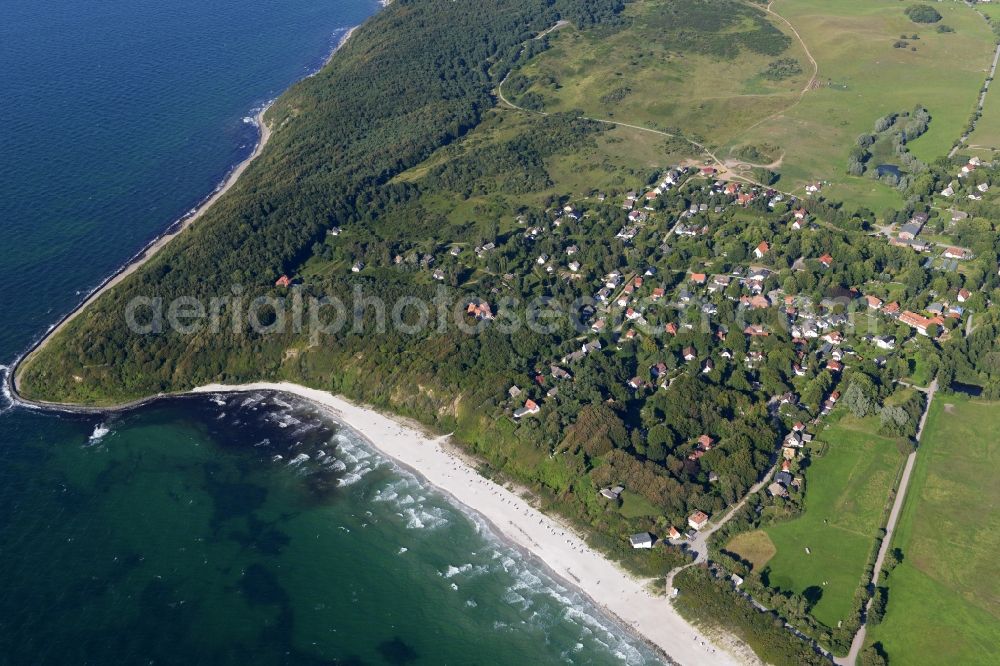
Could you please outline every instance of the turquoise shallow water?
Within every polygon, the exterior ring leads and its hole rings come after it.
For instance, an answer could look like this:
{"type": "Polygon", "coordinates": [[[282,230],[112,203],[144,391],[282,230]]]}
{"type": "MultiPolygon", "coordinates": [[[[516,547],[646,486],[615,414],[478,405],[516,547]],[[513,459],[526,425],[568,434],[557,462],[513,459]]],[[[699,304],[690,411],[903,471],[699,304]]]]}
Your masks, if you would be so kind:
{"type": "MultiPolygon", "coordinates": [[[[312,407],[265,394],[170,400],[114,417],[58,415],[17,408],[0,399],[0,664],[644,664],[654,658],[578,597],[493,536],[487,527],[369,450],[356,435],[338,428],[312,407]]],[[[8,363],[102,279],[208,194],[253,147],[257,131],[243,119],[320,64],[347,27],[360,22],[378,7],[368,0],[172,0],[168,3],[149,0],[6,0],[0,28],[0,253],[1,362],[8,363]]]]}
{"type": "Polygon", "coordinates": [[[8,416],[6,439],[0,453],[0,568],[6,575],[0,598],[0,662],[14,664],[313,664],[641,664],[652,656],[601,617],[582,597],[551,579],[492,534],[487,525],[446,502],[445,498],[380,457],[352,432],[340,429],[316,408],[282,396],[261,393],[171,400],[130,413],[102,418],[45,416],[20,410],[8,416]]]}

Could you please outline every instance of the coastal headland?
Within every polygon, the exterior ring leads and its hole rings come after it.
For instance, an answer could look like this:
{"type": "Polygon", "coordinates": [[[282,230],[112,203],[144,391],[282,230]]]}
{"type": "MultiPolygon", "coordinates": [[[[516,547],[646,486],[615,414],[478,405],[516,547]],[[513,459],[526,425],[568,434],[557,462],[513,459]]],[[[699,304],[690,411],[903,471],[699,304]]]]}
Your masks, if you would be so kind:
{"type": "MultiPolygon", "coordinates": [[[[693,664],[725,664],[758,663],[753,654],[734,639],[721,643],[689,624],[672,607],[663,591],[653,589],[652,581],[634,577],[590,547],[573,529],[532,506],[520,493],[480,476],[470,456],[448,442],[448,436],[436,437],[409,422],[360,405],[330,393],[296,384],[262,382],[237,385],[211,384],[195,389],[191,393],[258,391],[284,392],[319,405],[335,418],[364,437],[375,449],[418,475],[463,506],[484,517],[501,536],[530,555],[566,583],[578,589],[635,636],[645,642],[670,663],[693,664]]],[[[14,403],[25,407],[84,413],[104,413],[132,409],[180,392],[167,392],[116,405],[98,407],[27,399],[20,394],[20,369],[100,297],[126,280],[198,221],[237,184],[250,164],[262,154],[274,131],[265,118],[268,106],[257,112],[253,120],[261,132],[253,152],[233,170],[208,198],[151,242],[102,283],[42,336],[7,372],[7,388],[14,403]]],[[[350,28],[326,61],[326,65],[357,29],[350,28]]]]}

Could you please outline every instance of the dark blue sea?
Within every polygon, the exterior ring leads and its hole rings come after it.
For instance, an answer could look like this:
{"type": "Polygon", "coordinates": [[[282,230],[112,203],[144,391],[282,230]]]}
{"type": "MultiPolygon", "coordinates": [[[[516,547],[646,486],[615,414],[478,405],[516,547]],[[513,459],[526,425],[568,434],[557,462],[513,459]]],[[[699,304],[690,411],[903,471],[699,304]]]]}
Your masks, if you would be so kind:
{"type": "MultiPolygon", "coordinates": [[[[642,664],[653,656],[579,597],[494,536],[483,522],[448,503],[444,497],[380,457],[357,436],[310,406],[273,393],[172,399],[123,414],[86,416],[59,415],[13,406],[7,396],[0,401],[0,665],[181,664],[642,664]]],[[[346,31],[380,8],[372,0],[3,0],[0,27],[0,364],[8,365],[101,281],[210,194],[255,145],[259,131],[248,119],[289,85],[319,67],[346,31]]]]}

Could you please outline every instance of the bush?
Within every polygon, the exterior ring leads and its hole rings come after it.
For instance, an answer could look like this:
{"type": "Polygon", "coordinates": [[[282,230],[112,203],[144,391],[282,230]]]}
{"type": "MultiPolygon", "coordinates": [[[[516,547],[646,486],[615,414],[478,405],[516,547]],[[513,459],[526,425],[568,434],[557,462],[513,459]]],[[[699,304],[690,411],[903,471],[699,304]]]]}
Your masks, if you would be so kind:
{"type": "Polygon", "coordinates": [[[888,598],[888,589],[885,587],[877,587],[872,602],[868,615],[868,623],[872,625],[877,625],[881,623],[884,618],[887,606],[888,598]]]}
{"type": "Polygon", "coordinates": [[[608,105],[615,104],[622,101],[626,97],[633,91],[630,87],[619,87],[609,92],[601,97],[600,100],[603,104],[608,105]]]}
{"type": "Polygon", "coordinates": [[[716,624],[736,634],[750,645],[759,657],[768,663],[779,665],[808,665],[829,663],[815,652],[810,644],[798,638],[785,628],[782,620],[772,613],[760,612],[734,590],[728,581],[715,579],[708,570],[702,567],[692,567],[680,572],[673,581],[680,593],[675,603],[681,613],[687,618],[716,624]]]}
{"type": "Polygon", "coordinates": [[[935,23],[941,20],[942,16],[932,6],[923,4],[909,6],[904,12],[914,23],[935,23]]]}
{"type": "Polygon", "coordinates": [[[761,74],[763,78],[773,81],[780,81],[801,74],[803,70],[797,59],[788,57],[772,61],[768,66],[761,74]]]}
{"type": "Polygon", "coordinates": [[[862,666],[885,666],[888,662],[880,642],[867,647],[860,653],[858,663],[862,666]]]}

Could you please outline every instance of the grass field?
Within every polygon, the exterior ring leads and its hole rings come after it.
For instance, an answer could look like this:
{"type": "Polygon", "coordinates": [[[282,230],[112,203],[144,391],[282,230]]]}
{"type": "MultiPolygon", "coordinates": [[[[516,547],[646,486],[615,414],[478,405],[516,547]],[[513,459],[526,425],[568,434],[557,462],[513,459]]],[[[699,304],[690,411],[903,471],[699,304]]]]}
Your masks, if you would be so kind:
{"type": "MultiPolygon", "coordinates": [[[[987,160],[993,160],[1000,150],[1000,100],[998,96],[1000,91],[991,84],[990,92],[986,96],[981,118],[977,121],[976,128],[967,141],[967,147],[961,150],[961,154],[975,155],[987,160]]],[[[996,21],[1000,21],[1000,5],[995,6],[991,4],[979,4],[976,9],[996,21]]]]}
{"type": "MultiPolygon", "coordinates": [[[[866,176],[853,177],[846,174],[847,157],[859,133],[870,132],[877,117],[923,104],[933,115],[929,131],[909,145],[914,155],[927,163],[945,155],[962,132],[973,109],[991,59],[995,38],[985,18],[963,3],[936,3],[952,33],[938,33],[935,25],[915,24],[903,12],[905,6],[894,0],[775,0],[770,6],[779,16],[742,2],[709,13],[695,0],[668,3],[661,0],[640,0],[627,6],[625,28],[581,31],[569,26],[550,35],[551,49],[535,57],[515,73],[526,86],[517,92],[534,94],[547,111],[579,110],[588,115],[681,133],[712,146],[720,160],[744,161],[739,152],[747,146],[768,147],[770,165],[782,173],[781,189],[795,191],[810,181],[826,181],[825,196],[869,207],[877,213],[903,205],[900,193],[866,176]],[[742,44],[758,32],[783,45],[772,52],[725,45],[742,44]],[[777,79],[763,74],[782,61],[793,65],[777,79]],[[813,88],[802,94],[814,71],[809,54],[817,61],[818,73],[813,88]],[[907,37],[905,48],[893,48],[902,35],[907,37]]],[[[978,141],[1000,144],[1000,107],[994,119],[991,111],[983,117],[978,141]]]]}
{"type": "Polygon", "coordinates": [[[910,145],[912,152],[927,163],[947,153],[953,141],[959,137],[973,109],[991,58],[995,38],[984,18],[962,3],[934,3],[954,33],[938,34],[933,26],[913,24],[903,13],[905,5],[893,0],[843,0],[833,3],[822,0],[775,0],[771,7],[789,20],[799,33],[819,65],[818,88],[806,94],[801,103],[752,129],[736,140],[748,143],[765,142],[780,145],[785,151],[781,180],[785,189],[818,178],[832,183],[823,193],[834,198],[865,204],[880,213],[885,206],[902,203],[895,192],[865,177],[849,177],[845,171],[847,156],[859,133],[871,131],[874,120],[887,113],[912,109],[916,104],[924,104],[933,116],[929,131],[910,145]],[[892,47],[901,35],[919,34],[919,40],[907,40],[916,50],[892,47]]]}
{"type": "Polygon", "coordinates": [[[754,571],[761,571],[775,554],[776,548],[764,530],[755,530],[736,535],[725,546],[725,550],[734,553],[744,560],[751,563],[754,571]]]}
{"type": "Polygon", "coordinates": [[[1000,580],[997,575],[997,554],[1000,550],[1000,403],[973,401],[963,396],[938,396],[932,405],[907,498],[892,545],[903,550],[904,560],[890,575],[888,612],[882,624],[869,628],[869,642],[881,641],[892,663],[949,664],[995,664],[1000,653],[1000,580]]]}
{"type": "MultiPolygon", "coordinates": [[[[443,215],[453,224],[464,225],[473,220],[488,218],[504,220],[511,227],[517,209],[524,205],[544,206],[548,197],[568,195],[580,201],[597,192],[622,191],[646,182],[651,174],[696,156],[687,142],[660,136],[642,130],[608,125],[606,130],[594,136],[593,145],[547,157],[543,164],[552,184],[542,189],[510,195],[501,192],[484,195],[461,196],[445,192],[424,196],[420,203],[428,212],[443,215]]],[[[428,160],[396,177],[395,181],[416,182],[436,166],[483,145],[510,140],[528,131],[542,120],[542,116],[502,107],[488,113],[481,124],[460,142],[437,151],[428,160]]]]}
{"type": "Polygon", "coordinates": [[[620,513],[627,518],[634,518],[660,515],[662,512],[654,506],[647,500],[643,496],[636,493],[626,492],[621,495],[622,503],[620,509],[620,513]]]}
{"type": "Polygon", "coordinates": [[[894,440],[877,435],[878,422],[875,416],[860,420],[843,411],[839,421],[817,434],[815,450],[826,450],[821,456],[815,456],[806,472],[807,488],[804,514],[792,520],[767,527],[765,531],[777,550],[769,564],[768,582],[773,587],[801,593],[810,588],[821,590],[821,596],[811,611],[815,618],[833,628],[849,614],[854,596],[883,520],[883,514],[903,460],[894,440]]]}
{"type": "Polygon", "coordinates": [[[787,106],[798,96],[813,72],[799,43],[786,33],[788,48],[777,54],[763,54],[744,47],[731,53],[725,50],[739,36],[759,29],[758,18],[776,32],[788,32],[757,7],[732,0],[725,0],[731,7],[714,9],[709,17],[697,14],[701,4],[690,0],[641,0],[627,6],[628,27],[610,35],[602,30],[581,32],[569,26],[550,35],[551,49],[534,58],[518,72],[534,81],[528,90],[542,96],[547,111],[583,110],[588,115],[663,129],[680,128],[686,135],[704,138],[710,145],[720,145],[751,124],[787,106]],[[791,59],[797,63],[788,76],[774,81],[763,74],[777,59],[791,59]],[[667,15],[668,10],[679,3],[685,3],[678,18],[667,15]],[[688,21],[681,36],[675,31],[676,20],[688,21]],[[743,13],[734,16],[731,10],[743,13]]]}

